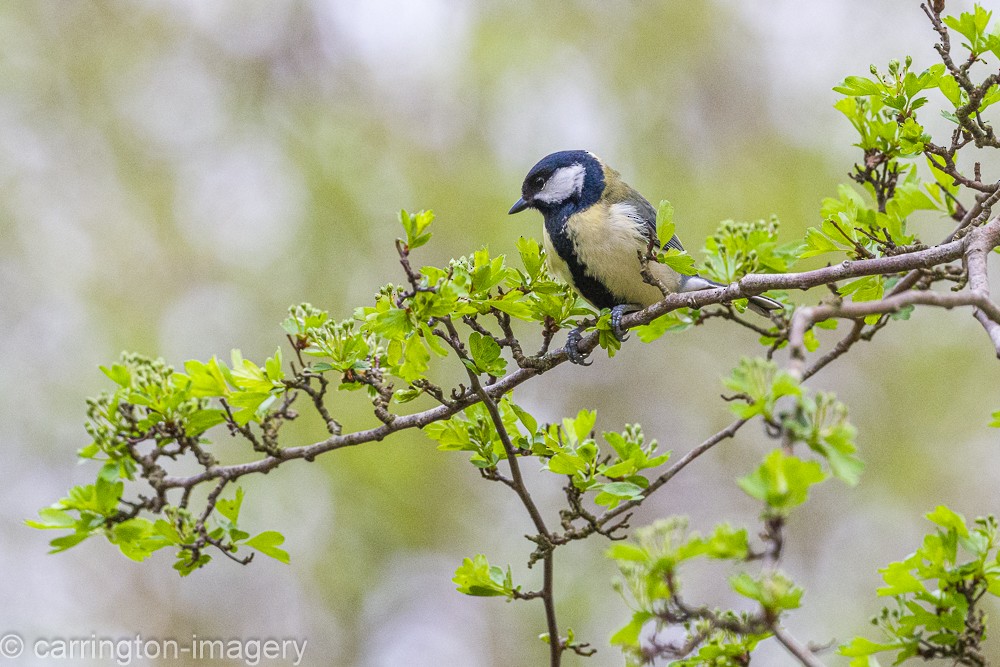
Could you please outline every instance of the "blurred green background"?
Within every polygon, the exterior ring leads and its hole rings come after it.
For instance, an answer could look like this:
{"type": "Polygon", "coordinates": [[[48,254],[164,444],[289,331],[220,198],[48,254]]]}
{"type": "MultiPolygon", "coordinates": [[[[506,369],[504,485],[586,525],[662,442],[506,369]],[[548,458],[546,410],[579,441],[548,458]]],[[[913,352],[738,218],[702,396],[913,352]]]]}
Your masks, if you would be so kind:
{"type": "MultiPolygon", "coordinates": [[[[316,0],[11,1],[0,4],[0,511],[0,629],[34,637],[307,637],[307,665],[530,665],[545,660],[541,605],[462,597],[449,580],[462,557],[483,551],[493,563],[511,563],[517,580],[532,588],[541,574],[524,568],[530,524],[509,490],[482,482],[463,455],[439,453],[419,432],[285,466],[266,477],[245,480],[247,525],[286,533],[290,566],[260,558],[244,569],[223,559],[183,580],[172,571],[167,553],[137,565],[97,539],[58,556],[46,556],[48,535],[20,523],[96,472],[74,464],[74,451],[85,444],[83,398],[109,386],[96,365],[115,360],[122,349],[163,356],[172,364],[238,349],[259,360],[284,341],[279,324],[290,304],[306,300],[345,318],[384,282],[401,280],[393,248],[398,208],[436,210],[435,237],[415,261],[437,264],[485,245],[510,254],[519,235],[541,235],[538,215],[505,216],[530,165],[554,149],[587,148],[602,156],[651,200],[672,199],[681,237],[693,251],[721,219],[780,216],[786,239],[799,238],[856,159],[850,127],[831,107],[839,79],[910,53],[918,69],[933,64],[932,33],[916,3],[857,0],[664,2],[473,2],[469,0],[326,2],[316,0]]],[[[920,311],[812,380],[851,405],[868,469],[857,490],[828,482],[790,522],[785,568],[806,589],[805,608],[787,622],[798,638],[824,642],[870,631],[879,567],[910,552],[928,526],[920,516],[940,502],[973,516],[997,511],[997,432],[984,427],[1000,403],[1000,372],[987,339],[968,313],[920,311]]],[[[681,453],[730,421],[719,378],[759,346],[745,330],[716,322],[645,346],[633,339],[614,360],[600,359],[590,369],[563,367],[521,389],[517,399],[547,421],[597,407],[599,430],[639,421],[664,447],[681,453]]],[[[664,488],[632,522],[637,526],[669,514],[687,514],[701,531],[724,519],[753,527],[759,507],[733,485],[772,445],[755,426],[714,450],[664,488]]],[[[597,541],[560,550],[557,562],[560,621],[601,650],[587,661],[569,655],[567,664],[620,665],[606,638],[629,614],[608,584],[615,571],[597,541]]],[[[688,594],[710,603],[726,601],[723,572],[692,570],[688,594]]],[[[349,426],[367,424],[364,403],[351,398],[333,407],[349,426]]],[[[553,480],[531,474],[537,497],[552,509],[562,496],[553,480]]],[[[792,664],[779,649],[765,644],[755,664],[792,664]]],[[[289,432],[296,445],[322,437],[308,425],[289,432]]],[[[945,235],[945,222],[928,220],[926,240],[945,235]]],[[[971,5],[948,0],[955,13],[971,5]]]]}

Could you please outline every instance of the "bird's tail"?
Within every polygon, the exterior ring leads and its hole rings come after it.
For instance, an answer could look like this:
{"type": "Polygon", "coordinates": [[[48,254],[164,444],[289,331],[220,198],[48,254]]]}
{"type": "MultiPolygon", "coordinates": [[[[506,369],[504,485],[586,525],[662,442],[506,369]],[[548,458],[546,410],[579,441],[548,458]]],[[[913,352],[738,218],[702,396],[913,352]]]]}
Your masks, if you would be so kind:
{"type": "MultiPolygon", "coordinates": [[[[777,301],[765,296],[758,295],[749,297],[748,302],[749,309],[763,317],[770,318],[770,311],[783,310],[783,305],[777,301]]],[[[697,291],[719,287],[724,287],[725,285],[697,275],[682,277],[680,288],[681,292],[697,291]]]]}
{"type": "Polygon", "coordinates": [[[783,310],[783,305],[777,301],[768,297],[757,295],[748,298],[748,305],[749,309],[766,318],[770,318],[771,311],[783,310]]]}

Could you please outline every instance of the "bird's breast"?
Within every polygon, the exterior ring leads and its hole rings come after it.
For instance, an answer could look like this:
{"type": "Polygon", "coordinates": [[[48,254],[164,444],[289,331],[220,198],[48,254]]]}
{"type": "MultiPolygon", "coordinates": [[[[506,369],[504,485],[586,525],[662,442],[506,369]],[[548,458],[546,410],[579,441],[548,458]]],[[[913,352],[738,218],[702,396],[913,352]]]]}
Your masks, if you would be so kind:
{"type": "MultiPolygon", "coordinates": [[[[634,207],[626,203],[608,205],[596,205],[567,219],[567,235],[572,243],[577,258],[584,268],[584,272],[595,279],[611,294],[615,304],[630,304],[646,306],[662,299],[659,289],[645,282],[642,277],[639,253],[646,250],[648,243],[648,232],[645,222],[634,207]]],[[[677,275],[666,266],[655,264],[650,267],[661,281],[671,290],[677,290],[677,275]]]]}
{"type": "Polygon", "coordinates": [[[637,253],[645,248],[647,241],[642,229],[620,204],[610,206],[598,204],[578,213],[567,220],[567,233],[581,262],[587,266],[589,271],[597,277],[612,276],[618,274],[623,264],[639,269],[638,257],[637,253]]]}
{"type": "MultiPolygon", "coordinates": [[[[580,211],[566,211],[559,215],[546,215],[544,244],[550,268],[554,274],[574,287],[586,299],[597,308],[608,308],[621,304],[632,304],[644,307],[660,300],[662,296],[659,289],[643,281],[638,254],[648,246],[646,223],[629,204],[607,204],[599,203],[580,211]]],[[[679,276],[665,265],[655,264],[649,267],[671,292],[677,290],[679,276]]]]}

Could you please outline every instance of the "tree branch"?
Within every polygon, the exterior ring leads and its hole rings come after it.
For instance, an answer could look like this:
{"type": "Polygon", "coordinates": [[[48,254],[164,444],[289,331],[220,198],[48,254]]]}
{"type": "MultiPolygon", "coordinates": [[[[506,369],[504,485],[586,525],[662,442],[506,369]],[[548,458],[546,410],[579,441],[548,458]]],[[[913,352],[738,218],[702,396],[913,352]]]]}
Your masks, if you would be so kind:
{"type": "Polygon", "coordinates": [[[654,492],[665,484],[688,465],[717,444],[734,436],[748,420],[738,419],[686,453],[665,471],[650,483],[644,491],[641,499],[631,500],[621,504],[612,510],[607,511],[598,518],[598,523],[602,526],[606,525],[608,521],[636,507],[654,492]]]}
{"type": "MultiPolygon", "coordinates": [[[[555,606],[553,585],[554,575],[553,567],[554,547],[551,535],[524,481],[518,461],[518,451],[511,440],[496,401],[483,386],[478,375],[467,363],[465,367],[473,390],[483,402],[489,413],[495,429],[505,451],[511,475],[509,487],[515,491],[529,515],[539,534],[535,540],[543,563],[543,584],[540,594],[544,606],[549,637],[550,655],[550,667],[559,667],[564,646],[559,634],[555,606]]],[[[472,362],[466,352],[456,329],[450,318],[443,318],[443,322],[449,334],[446,340],[463,362],[472,362]]]]}
{"type": "Polygon", "coordinates": [[[987,260],[990,253],[1000,240],[1000,233],[994,231],[990,233],[980,233],[970,238],[966,258],[970,292],[978,296],[979,300],[974,311],[974,316],[984,328],[992,341],[998,358],[1000,358],[1000,313],[990,297],[990,291],[987,260]]]}
{"type": "MultiPolygon", "coordinates": [[[[796,289],[805,290],[840,280],[870,275],[893,274],[920,268],[927,268],[962,258],[966,245],[981,237],[983,246],[995,247],[1000,240],[1000,219],[994,219],[961,239],[913,253],[867,260],[847,261],[825,268],[800,273],[747,275],[737,282],[727,286],[697,292],[672,294],[650,307],[624,316],[622,322],[624,327],[632,327],[648,323],[659,316],[682,307],[699,308],[760,294],[771,289],[796,289]]],[[[474,389],[468,389],[450,405],[443,405],[420,412],[396,416],[391,423],[347,434],[335,435],[313,444],[282,449],[279,456],[268,456],[257,461],[227,466],[213,466],[197,474],[185,477],[165,476],[161,483],[164,489],[189,488],[205,481],[226,475],[232,480],[247,474],[268,472],[287,460],[302,459],[310,460],[328,451],[381,440],[398,431],[423,427],[430,423],[448,418],[482,399],[474,389]]],[[[493,398],[498,398],[536,375],[543,373],[566,361],[567,356],[563,347],[540,356],[532,367],[518,369],[483,389],[493,398]]],[[[582,338],[579,346],[580,352],[589,352],[597,346],[598,334],[594,332],[582,338]]]]}
{"type": "Polygon", "coordinates": [[[771,628],[775,638],[805,667],[825,667],[824,663],[819,660],[808,647],[801,644],[780,624],[775,623],[771,628]]]}

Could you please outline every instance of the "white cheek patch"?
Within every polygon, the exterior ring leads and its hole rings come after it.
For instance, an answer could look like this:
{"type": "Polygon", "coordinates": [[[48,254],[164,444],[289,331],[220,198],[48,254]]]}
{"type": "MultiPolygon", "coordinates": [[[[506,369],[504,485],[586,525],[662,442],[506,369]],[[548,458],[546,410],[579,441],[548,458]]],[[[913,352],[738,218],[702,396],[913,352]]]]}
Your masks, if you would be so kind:
{"type": "Polygon", "coordinates": [[[540,192],[535,195],[535,199],[548,203],[557,203],[565,201],[581,193],[584,182],[585,168],[582,164],[577,163],[566,167],[562,167],[556,170],[549,178],[540,192]]]}

